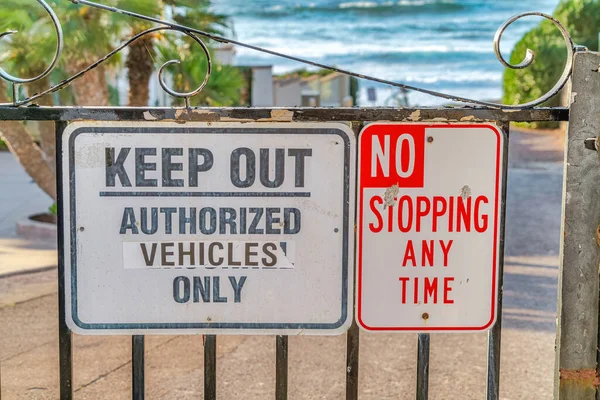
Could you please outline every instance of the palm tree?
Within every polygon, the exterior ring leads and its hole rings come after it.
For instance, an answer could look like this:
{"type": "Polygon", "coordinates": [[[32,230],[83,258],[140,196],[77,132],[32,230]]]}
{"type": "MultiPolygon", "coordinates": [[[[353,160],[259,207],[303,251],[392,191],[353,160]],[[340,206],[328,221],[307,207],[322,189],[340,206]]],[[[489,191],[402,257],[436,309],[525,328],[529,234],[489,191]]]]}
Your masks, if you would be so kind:
{"type": "MultiPolygon", "coordinates": [[[[191,92],[200,86],[206,77],[207,65],[206,56],[197,43],[190,39],[176,37],[169,33],[157,44],[158,60],[163,63],[169,60],[179,60],[180,64],[173,65],[168,67],[173,79],[174,89],[179,92],[191,92]]],[[[215,106],[232,106],[241,105],[242,92],[246,88],[247,83],[240,69],[230,66],[218,65],[213,63],[212,73],[206,87],[197,95],[190,99],[192,106],[202,105],[215,106]]]]}
{"type": "MultiPolygon", "coordinates": [[[[216,14],[210,11],[211,0],[120,0],[118,7],[146,15],[163,18],[167,15],[175,22],[197,28],[212,33],[222,34],[228,26],[228,19],[225,15],[216,14]]],[[[128,102],[128,106],[147,106],[149,101],[149,82],[154,71],[155,44],[160,35],[142,37],[129,47],[129,52],[126,62],[130,89],[128,102]]],[[[135,35],[152,26],[145,21],[129,20],[130,28],[125,30],[131,35],[135,35]]]]}

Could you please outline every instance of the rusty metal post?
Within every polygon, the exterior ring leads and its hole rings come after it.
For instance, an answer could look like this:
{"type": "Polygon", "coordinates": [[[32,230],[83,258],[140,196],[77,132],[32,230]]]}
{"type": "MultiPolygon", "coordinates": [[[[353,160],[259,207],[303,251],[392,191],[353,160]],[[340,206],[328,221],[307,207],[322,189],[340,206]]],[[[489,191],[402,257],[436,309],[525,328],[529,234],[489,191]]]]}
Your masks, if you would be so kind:
{"type": "Polygon", "coordinates": [[[600,221],[600,159],[597,152],[588,150],[584,146],[585,139],[600,136],[600,53],[590,52],[579,52],[575,56],[570,105],[570,120],[567,137],[563,195],[563,212],[559,280],[556,359],[555,399],[568,400],[595,400],[597,389],[598,336],[599,308],[599,267],[600,255],[597,232],[600,221]]]}

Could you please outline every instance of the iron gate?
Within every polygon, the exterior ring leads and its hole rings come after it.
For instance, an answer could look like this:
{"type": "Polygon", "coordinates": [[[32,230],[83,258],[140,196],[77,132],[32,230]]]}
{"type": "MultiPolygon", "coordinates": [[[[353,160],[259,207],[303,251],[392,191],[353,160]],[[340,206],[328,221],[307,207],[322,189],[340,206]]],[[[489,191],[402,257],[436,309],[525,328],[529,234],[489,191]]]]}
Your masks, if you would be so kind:
{"type": "MultiPolygon", "coordinates": [[[[553,89],[534,102],[516,106],[511,106],[467,99],[366,76],[264,49],[183,26],[83,0],[72,0],[77,4],[83,4],[153,22],[162,26],[144,31],[78,74],[45,91],[25,99],[18,99],[18,86],[33,81],[16,78],[0,69],[0,76],[13,84],[13,102],[0,107],[0,121],[54,121],[56,127],[58,210],[62,210],[61,139],[63,130],[72,121],[172,121],[183,123],[190,121],[208,122],[227,121],[327,122],[334,121],[350,122],[356,135],[365,123],[377,121],[408,122],[493,122],[499,125],[508,139],[511,122],[568,121],[570,112],[587,121],[579,120],[570,125],[567,164],[586,155],[590,165],[597,161],[589,158],[592,153],[584,153],[583,136],[596,136],[591,128],[600,128],[599,103],[592,94],[600,92],[599,74],[589,67],[598,60],[598,54],[587,52],[573,45],[566,31],[559,22],[544,14],[528,13],[511,18],[499,29],[495,39],[495,50],[500,61],[507,67],[522,68],[532,64],[532,55],[515,67],[505,61],[499,50],[501,36],[508,26],[521,17],[535,15],[551,20],[560,30],[567,44],[569,55],[563,74],[553,89]],[[124,108],[22,107],[49,93],[59,90],[97,66],[143,35],[162,29],[176,30],[190,36],[201,45],[210,61],[210,56],[199,36],[245,47],[356,77],[410,90],[415,90],[453,101],[464,102],[475,106],[432,108],[243,108],[190,108],[189,99],[202,90],[210,75],[210,67],[203,85],[190,93],[178,93],[167,87],[162,77],[163,65],[159,73],[160,84],[169,94],[186,99],[186,108],[124,108]],[[574,91],[578,93],[577,101],[568,108],[535,108],[558,93],[572,76],[574,91]]],[[[579,318],[560,318],[559,323],[557,366],[560,370],[560,392],[566,398],[591,398],[589,394],[596,391],[595,374],[598,356],[596,349],[598,342],[598,276],[591,280],[589,273],[584,279],[564,267],[576,262],[569,252],[570,246],[579,245],[580,238],[567,235],[563,244],[566,250],[561,258],[562,300],[558,308],[565,314],[577,312],[579,318]],[[573,345],[583,349],[573,356],[569,350],[573,345]],[[577,293],[572,293],[573,287],[578,287],[577,293]]],[[[58,277],[59,301],[60,396],[64,400],[71,399],[73,395],[73,357],[70,332],[65,321],[64,255],[59,251],[58,277]]],[[[504,224],[502,219],[498,319],[488,337],[487,399],[499,400],[500,349],[501,345],[502,287],[504,224]]],[[[347,334],[346,375],[346,399],[358,399],[359,349],[359,329],[354,323],[347,334]]],[[[216,399],[217,336],[207,335],[204,341],[204,399],[216,399]]],[[[288,336],[277,336],[274,345],[276,349],[275,374],[276,399],[286,399],[288,394],[288,336]]],[[[132,399],[144,399],[144,336],[132,336],[132,399]]],[[[430,334],[418,334],[417,399],[428,399],[430,334]]],[[[37,0],[52,17],[59,38],[55,60],[41,78],[55,66],[62,50],[62,36],[58,19],[43,0],[37,0]]],[[[585,250],[593,253],[589,260],[578,262],[578,267],[597,272],[598,249],[587,245],[585,250]]],[[[586,221],[589,215],[577,215],[567,203],[565,214],[572,226],[586,221]]],[[[63,245],[64,221],[58,216],[59,250],[63,245]]],[[[505,205],[507,171],[505,167],[503,177],[502,209],[505,205]]],[[[567,168],[567,185],[577,172],[567,168]]],[[[598,149],[593,137],[586,142],[589,148],[598,149]]],[[[507,167],[508,143],[506,139],[503,163],[507,167]]],[[[589,222],[581,229],[589,236],[589,222]]]]}

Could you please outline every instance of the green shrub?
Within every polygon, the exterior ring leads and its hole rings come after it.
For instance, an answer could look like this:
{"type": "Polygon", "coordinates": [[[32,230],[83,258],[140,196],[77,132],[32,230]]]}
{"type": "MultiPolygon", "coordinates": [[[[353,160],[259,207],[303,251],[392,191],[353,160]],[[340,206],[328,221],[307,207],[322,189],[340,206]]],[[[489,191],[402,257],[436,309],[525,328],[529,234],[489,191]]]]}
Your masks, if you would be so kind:
{"type": "MultiPolygon", "coordinates": [[[[528,48],[535,52],[535,59],[532,65],[523,69],[506,69],[504,74],[503,83],[504,94],[503,98],[504,104],[520,104],[535,100],[550,90],[560,78],[566,62],[567,52],[564,40],[558,29],[549,20],[545,20],[525,34],[516,45],[510,56],[510,64],[518,64],[523,60],[528,48]]],[[[561,0],[553,15],[567,28],[575,44],[586,46],[595,52],[598,48],[598,35],[600,28],[600,0],[561,0]]],[[[555,96],[543,105],[548,106],[560,106],[560,96],[555,96]]],[[[532,127],[548,127],[549,124],[537,124],[532,127]]]]}

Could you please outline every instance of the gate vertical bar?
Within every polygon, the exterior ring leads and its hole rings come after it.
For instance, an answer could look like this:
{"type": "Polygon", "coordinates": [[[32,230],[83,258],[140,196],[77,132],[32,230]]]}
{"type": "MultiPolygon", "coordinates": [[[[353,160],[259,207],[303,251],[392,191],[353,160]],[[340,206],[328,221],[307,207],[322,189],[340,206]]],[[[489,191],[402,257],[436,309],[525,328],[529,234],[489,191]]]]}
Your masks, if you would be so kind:
{"type": "Polygon", "coordinates": [[[428,398],[429,363],[430,347],[430,334],[418,334],[418,346],[417,369],[417,385],[416,400],[427,400],[428,398]]]}
{"type": "Polygon", "coordinates": [[[574,400],[596,400],[596,386],[599,309],[599,253],[600,233],[599,229],[600,215],[600,161],[597,153],[584,148],[585,139],[598,137],[600,130],[600,74],[597,69],[600,64],[600,54],[593,52],[575,53],[570,104],[570,121],[566,141],[566,153],[563,192],[563,210],[558,298],[558,315],[555,382],[555,398],[574,400]]]}
{"type": "Polygon", "coordinates": [[[498,265],[498,297],[496,317],[496,322],[488,333],[488,349],[487,372],[487,400],[499,400],[500,367],[501,347],[502,313],[503,295],[504,259],[505,237],[505,221],[508,167],[510,127],[510,123],[505,123],[500,126],[505,135],[503,159],[502,193],[500,228],[499,262],[498,265]]]}
{"type": "Polygon", "coordinates": [[[57,206],[58,214],[57,218],[58,262],[58,284],[59,316],[59,362],[60,396],[60,400],[71,400],[73,395],[72,390],[72,338],[71,333],[66,324],[65,305],[65,291],[64,244],[64,236],[65,230],[62,212],[65,199],[63,198],[62,159],[62,134],[67,125],[67,122],[57,121],[55,124],[56,144],[57,198],[57,206]]]}
{"type": "Polygon", "coordinates": [[[358,370],[359,360],[359,335],[360,331],[356,322],[353,322],[347,333],[347,348],[346,371],[346,400],[358,400],[358,376],[359,368],[358,370]]]}
{"type": "Polygon", "coordinates": [[[216,335],[206,335],[204,338],[204,400],[216,400],[216,335]]]}
{"type": "Polygon", "coordinates": [[[145,338],[141,335],[134,335],[132,338],[132,400],[144,400],[145,394],[145,338]]]}
{"type": "MultiPolygon", "coordinates": [[[[346,370],[346,400],[358,400],[359,375],[359,356],[360,330],[354,319],[347,333],[347,347],[346,370]]],[[[362,122],[353,122],[352,127],[353,131],[357,139],[358,139],[359,134],[364,125],[362,122]]],[[[352,272],[354,275],[354,282],[352,295],[354,300],[356,297],[356,283],[357,281],[355,264],[352,267],[352,272]]],[[[355,249],[357,245],[357,236],[355,230],[354,239],[354,244],[353,248],[355,249]]],[[[354,221],[357,221],[357,206],[355,209],[354,221]]],[[[356,163],[358,163],[358,150],[356,153],[356,163]]],[[[354,313],[351,313],[351,317],[354,318],[354,313]]],[[[357,196],[354,192],[351,196],[357,196]]],[[[358,172],[356,175],[356,179],[358,179],[358,172]]],[[[358,183],[355,180],[355,185],[358,183]]]]}
{"type": "Polygon", "coordinates": [[[276,335],[276,400],[287,400],[288,396],[288,336],[276,335]]]}

